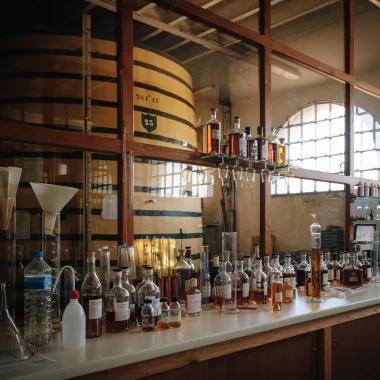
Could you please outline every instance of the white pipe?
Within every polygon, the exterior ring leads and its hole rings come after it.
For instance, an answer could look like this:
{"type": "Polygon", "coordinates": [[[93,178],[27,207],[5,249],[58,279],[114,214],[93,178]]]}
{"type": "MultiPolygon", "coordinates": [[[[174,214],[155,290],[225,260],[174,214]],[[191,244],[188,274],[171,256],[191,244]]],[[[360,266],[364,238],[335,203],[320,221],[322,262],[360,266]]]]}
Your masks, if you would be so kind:
{"type": "Polygon", "coordinates": [[[61,277],[62,272],[66,269],[69,269],[71,273],[71,281],[72,287],[71,285],[71,290],[75,290],[75,273],[74,269],[70,266],[67,265],[67,266],[62,267],[58,275],[54,286],[53,289],[52,293],[54,293],[59,282],[61,277]]]}

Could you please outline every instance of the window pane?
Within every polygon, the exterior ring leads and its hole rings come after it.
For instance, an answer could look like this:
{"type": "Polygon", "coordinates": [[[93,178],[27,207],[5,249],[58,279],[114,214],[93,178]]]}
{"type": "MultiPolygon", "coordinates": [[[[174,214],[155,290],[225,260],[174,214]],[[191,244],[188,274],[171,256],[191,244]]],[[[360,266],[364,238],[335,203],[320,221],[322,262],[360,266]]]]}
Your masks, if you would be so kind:
{"type": "Polygon", "coordinates": [[[362,175],[364,178],[371,179],[378,181],[379,179],[379,171],[377,170],[369,170],[371,171],[367,171],[363,172],[363,175],[362,175]]]}
{"type": "Polygon", "coordinates": [[[341,169],[343,170],[344,166],[344,155],[339,155],[337,156],[333,156],[331,157],[331,161],[330,172],[335,173],[340,173],[341,169]]]}
{"type": "Polygon", "coordinates": [[[316,181],[308,180],[302,180],[302,192],[306,193],[309,192],[314,192],[315,182],[316,181]]]}
{"type": "Polygon", "coordinates": [[[367,152],[363,152],[362,157],[362,170],[375,168],[379,167],[378,162],[378,155],[376,151],[369,151],[367,152]]]}
{"type": "Polygon", "coordinates": [[[362,150],[367,150],[374,149],[375,147],[375,143],[373,137],[373,132],[371,131],[372,132],[367,132],[362,134],[362,150]]]}
{"type": "Polygon", "coordinates": [[[380,149],[380,132],[376,132],[376,148],[379,149],[380,149]]]}
{"type": "Polygon", "coordinates": [[[307,142],[302,144],[302,151],[303,155],[302,156],[303,158],[308,157],[313,157],[315,154],[315,142],[313,141],[309,142],[307,142]]]}
{"type": "Polygon", "coordinates": [[[288,186],[286,185],[286,181],[283,179],[282,179],[277,182],[277,194],[286,194],[288,191],[288,186]]]}
{"type": "Polygon", "coordinates": [[[344,185],[341,184],[331,183],[331,191],[343,191],[344,189],[344,185]]]}
{"type": "Polygon", "coordinates": [[[358,170],[362,169],[362,153],[354,153],[354,170],[358,170]]]}
{"type": "Polygon", "coordinates": [[[317,104],[317,120],[322,120],[326,119],[330,117],[330,112],[329,107],[330,109],[330,104],[328,103],[317,104]]]}
{"type": "Polygon", "coordinates": [[[345,112],[345,110],[344,106],[337,104],[332,103],[331,106],[331,117],[334,118],[341,116],[344,116],[345,112]]]}
{"type": "Polygon", "coordinates": [[[341,137],[336,137],[331,139],[331,154],[335,154],[344,153],[345,149],[345,143],[344,136],[339,136],[341,137]]]}
{"type": "Polygon", "coordinates": [[[305,123],[310,122],[315,120],[315,106],[313,105],[308,107],[304,109],[303,110],[303,123],[305,123]]]}
{"type": "Polygon", "coordinates": [[[315,124],[313,123],[309,123],[311,124],[306,124],[303,126],[302,133],[302,140],[305,141],[315,139],[315,124]]]}
{"type": "Polygon", "coordinates": [[[297,142],[301,141],[301,127],[299,126],[295,126],[297,127],[291,127],[290,130],[290,142],[297,142]]]}
{"type": "Polygon", "coordinates": [[[328,182],[324,182],[316,181],[316,191],[321,191],[321,192],[325,191],[329,191],[329,184],[328,182]]]}
{"type": "Polygon", "coordinates": [[[368,131],[373,129],[373,118],[370,114],[366,114],[361,116],[360,117],[362,121],[362,131],[368,131]]]}
{"type": "Polygon", "coordinates": [[[362,149],[362,134],[360,133],[355,133],[354,136],[354,151],[361,151],[362,149]]]}
{"type": "Polygon", "coordinates": [[[301,157],[301,144],[291,144],[293,145],[289,145],[289,158],[292,160],[297,159],[301,157]]]}
{"type": "Polygon", "coordinates": [[[316,145],[316,156],[322,156],[327,155],[329,154],[330,146],[330,140],[328,139],[325,139],[321,140],[317,140],[316,145]]]}
{"type": "Polygon", "coordinates": [[[292,184],[289,185],[289,193],[300,193],[301,191],[301,180],[297,178],[295,178],[292,183],[292,184]]]}
{"type": "Polygon", "coordinates": [[[302,161],[302,167],[305,169],[311,170],[315,170],[315,159],[307,159],[302,161]]]}
{"type": "Polygon", "coordinates": [[[316,158],[316,170],[320,171],[329,172],[330,166],[330,159],[331,158],[327,157],[316,158]]]}
{"type": "Polygon", "coordinates": [[[356,115],[354,117],[354,132],[361,132],[362,130],[362,120],[360,116],[356,115]]]}
{"type": "Polygon", "coordinates": [[[316,125],[316,134],[317,138],[319,138],[328,137],[330,133],[329,122],[327,121],[321,121],[323,122],[318,122],[316,125]]]}
{"type": "Polygon", "coordinates": [[[295,114],[290,117],[289,121],[289,125],[300,124],[301,122],[301,112],[296,112],[295,114]]]}
{"type": "Polygon", "coordinates": [[[341,118],[331,120],[331,136],[333,136],[340,135],[345,133],[345,122],[343,117],[341,118]]]}

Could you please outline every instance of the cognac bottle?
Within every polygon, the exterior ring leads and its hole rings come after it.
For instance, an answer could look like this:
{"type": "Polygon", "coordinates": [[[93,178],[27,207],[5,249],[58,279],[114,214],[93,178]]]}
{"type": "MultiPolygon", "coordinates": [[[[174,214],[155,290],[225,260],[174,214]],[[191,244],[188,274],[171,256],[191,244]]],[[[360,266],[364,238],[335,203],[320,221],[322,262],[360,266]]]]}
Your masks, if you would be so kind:
{"type": "Polygon", "coordinates": [[[210,119],[207,123],[207,154],[213,154],[211,153],[220,154],[221,136],[221,124],[217,119],[216,117],[217,113],[217,109],[215,108],[211,108],[210,110],[210,114],[211,118],[210,119]]]}
{"type": "Polygon", "coordinates": [[[240,129],[240,118],[236,116],[234,119],[234,127],[228,132],[229,148],[229,155],[234,156],[247,157],[247,140],[246,133],[240,129]]]}

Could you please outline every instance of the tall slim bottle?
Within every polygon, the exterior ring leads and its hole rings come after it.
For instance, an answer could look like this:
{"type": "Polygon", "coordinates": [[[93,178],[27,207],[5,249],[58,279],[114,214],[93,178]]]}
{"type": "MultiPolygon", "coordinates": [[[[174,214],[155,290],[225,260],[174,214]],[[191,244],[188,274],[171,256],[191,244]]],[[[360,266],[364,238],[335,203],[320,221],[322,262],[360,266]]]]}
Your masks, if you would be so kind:
{"type": "Polygon", "coordinates": [[[284,138],[280,138],[279,140],[280,142],[278,146],[278,164],[281,165],[285,165],[286,163],[286,151],[285,140],[284,138]]]}
{"type": "Polygon", "coordinates": [[[234,127],[228,132],[229,148],[229,156],[236,156],[247,157],[247,140],[246,133],[240,129],[240,119],[237,115],[234,119],[234,127]]]}
{"type": "Polygon", "coordinates": [[[315,220],[316,214],[311,214],[314,220],[310,227],[311,245],[311,297],[308,302],[325,302],[320,296],[321,288],[321,259],[320,261],[321,253],[321,226],[315,220]]]}
{"type": "Polygon", "coordinates": [[[216,154],[220,154],[221,137],[221,124],[217,119],[216,117],[217,113],[217,109],[215,108],[211,108],[210,110],[210,114],[211,118],[210,119],[207,123],[207,154],[216,153],[216,154]]]}
{"type": "Polygon", "coordinates": [[[248,126],[244,128],[247,136],[247,158],[250,158],[254,160],[257,160],[257,140],[253,137],[251,135],[251,127],[248,126]]]}
{"type": "Polygon", "coordinates": [[[271,127],[271,133],[268,139],[268,159],[270,162],[277,163],[278,157],[278,140],[277,136],[275,132],[275,128],[273,127],[271,127]]]}
{"type": "Polygon", "coordinates": [[[180,259],[177,263],[175,268],[175,272],[178,277],[178,301],[181,306],[182,313],[185,317],[186,313],[186,294],[191,288],[191,269],[190,265],[186,262],[185,255],[185,251],[182,249],[179,250],[180,259]]]}
{"type": "Polygon", "coordinates": [[[269,140],[264,137],[264,127],[260,125],[257,129],[258,133],[258,137],[256,138],[257,142],[258,161],[259,160],[268,160],[268,141],[269,140]]]}
{"type": "Polygon", "coordinates": [[[87,263],[88,267],[86,276],[82,284],[81,291],[81,303],[86,315],[86,338],[94,338],[102,336],[102,288],[101,283],[96,273],[95,266],[95,252],[88,252],[87,257],[87,263]]]}

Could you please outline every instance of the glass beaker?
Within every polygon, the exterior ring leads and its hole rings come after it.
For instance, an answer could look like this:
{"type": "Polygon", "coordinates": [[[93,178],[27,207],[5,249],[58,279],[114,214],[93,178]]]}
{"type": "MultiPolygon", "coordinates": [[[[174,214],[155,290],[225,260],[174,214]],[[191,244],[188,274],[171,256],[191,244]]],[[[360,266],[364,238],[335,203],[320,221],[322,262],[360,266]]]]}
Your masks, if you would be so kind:
{"type": "Polygon", "coordinates": [[[132,245],[123,244],[119,246],[118,247],[118,255],[117,266],[118,268],[125,267],[129,267],[129,279],[132,283],[136,278],[136,266],[135,261],[134,246],[132,245]]]}

